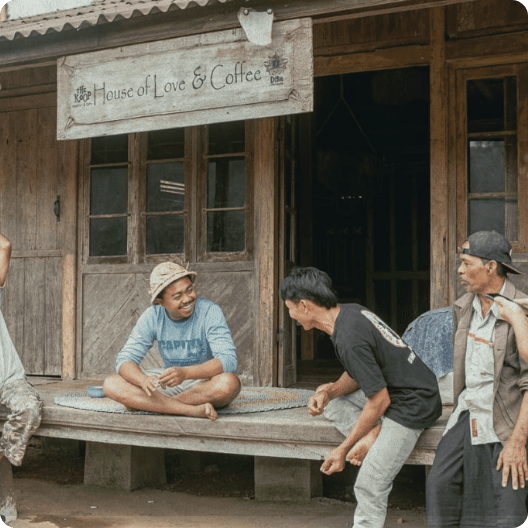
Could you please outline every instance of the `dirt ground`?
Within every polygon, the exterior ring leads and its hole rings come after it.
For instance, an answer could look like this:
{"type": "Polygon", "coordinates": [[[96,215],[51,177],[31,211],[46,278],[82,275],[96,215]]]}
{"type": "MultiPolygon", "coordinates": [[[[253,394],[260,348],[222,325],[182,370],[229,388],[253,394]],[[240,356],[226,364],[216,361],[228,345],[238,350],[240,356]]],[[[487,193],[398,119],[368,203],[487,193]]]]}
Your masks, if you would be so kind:
{"type": "MultiPolygon", "coordinates": [[[[29,447],[23,466],[14,469],[15,485],[17,489],[18,520],[8,524],[14,528],[156,528],[160,527],[205,528],[302,528],[350,527],[355,503],[352,488],[353,474],[352,467],[344,474],[324,478],[324,496],[306,503],[264,503],[254,501],[252,457],[204,454],[200,467],[193,470],[182,467],[178,451],[168,451],[166,455],[167,484],[157,489],[144,489],[131,492],[126,492],[83,486],[84,459],[82,449],[75,454],[50,454],[42,449],[36,438],[29,447]]],[[[425,477],[423,467],[405,466],[396,480],[389,502],[389,512],[386,527],[425,528],[425,477]]]]}

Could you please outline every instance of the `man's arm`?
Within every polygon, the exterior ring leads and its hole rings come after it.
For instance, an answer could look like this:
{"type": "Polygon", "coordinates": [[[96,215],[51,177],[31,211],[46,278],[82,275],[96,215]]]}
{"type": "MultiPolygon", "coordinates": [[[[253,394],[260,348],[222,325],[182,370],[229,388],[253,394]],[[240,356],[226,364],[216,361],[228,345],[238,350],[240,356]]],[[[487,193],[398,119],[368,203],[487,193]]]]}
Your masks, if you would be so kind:
{"type": "MultiPolygon", "coordinates": [[[[528,467],[526,451],[526,445],[528,437],[528,391],[525,390],[516,424],[511,435],[500,454],[497,465],[497,470],[502,470],[502,485],[506,488],[511,473],[513,490],[517,490],[519,485],[523,488],[528,477],[528,467]]],[[[521,361],[528,363],[528,319],[523,308],[525,299],[519,303],[510,301],[498,296],[495,301],[499,308],[499,313],[513,328],[518,351],[521,361]]]]}
{"type": "Polygon", "coordinates": [[[321,466],[321,471],[328,475],[343,470],[345,465],[346,456],[357,442],[369,433],[383,415],[391,403],[389,394],[386,387],[369,397],[365,406],[352,430],[345,440],[337,448],[332,451],[321,466]]]}
{"type": "Polygon", "coordinates": [[[0,287],[4,286],[8,271],[11,254],[11,243],[4,235],[0,234],[0,287]]]}
{"type": "Polygon", "coordinates": [[[499,308],[499,314],[505,321],[511,325],[515,334],[515,338],[519,355],[528,364],[528,318],[526,315],[528,312],[528,299],[521,299],[514,302],[504,299],[506,298],[498,297],[495,298],[495,302],[499,308]]]}
{"type": "Polygon", "coordinates": [[[203,363],[184,367],[171,367],[167,369],[160,375],[159,380],[160,384],[164,387],[167,386],[171,387],[179,384],[188,379],[209,379],[224,372],[223,366],[219,359],[215,358],[203,363]]]}
{"type": "Polygon", "coordinates": [[[525,481],[528,480],[528,467],[526,451],[526,444],[528,437],[528,390],[523,395],[522,403],[514,430],[500,453],[497,465],[497,470],[502,470],[502,483],[503,487],[507,486],[510,473],[512,478],[512,488],[517,491],[519,483],[521,488],[525,488],[525,481]]]}
{"type": "Polygon", "coordinates": [[[308,405],[308,409],[311,415],[315,416],[321,414],[330,401],[336,398],[350,394],[356,391],[360,388],[356,381],[345,371],[335,383],[330,383],[317,387],[315,395],[311,396],[308,405]]]}

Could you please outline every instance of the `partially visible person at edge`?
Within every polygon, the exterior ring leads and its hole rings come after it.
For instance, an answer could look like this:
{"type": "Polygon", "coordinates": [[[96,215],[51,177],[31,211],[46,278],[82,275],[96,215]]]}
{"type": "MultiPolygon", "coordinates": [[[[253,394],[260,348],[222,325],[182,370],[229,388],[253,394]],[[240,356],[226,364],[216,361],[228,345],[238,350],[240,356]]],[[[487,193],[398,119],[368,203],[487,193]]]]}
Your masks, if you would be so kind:
{"type": "Polygon", "coordinates": [[[41,421],[41,410],[43,404],[33,386],[28,383],[23,365],[9,334],[1,308],[4,294],[11,256],[11,243],[4,235],[0,234],[0,403],[8,409],[7,419],[4,424],[0,441],[0,464],[11,464],[15,466],[21,466],[29,439],[39,426],[41,421]]]}
{"type": "Polygon", "coordinates": [[[109,376],[104,383],[104,394],[131,409],[217,419],[216,409],[227,405],[240,393],[240,381],[236,375],[237,361],[236,349],[222,311],[217,304],[205,298],[197,298],[194,281],[197,274],[171,262],[164,262],[155,267],[150,277],[150,291],[152,306],[146,309],[140,317],[123,349],[119,353],[116,360],[117,375],[109,376]],[[155,340],[158,344],[158,348],[164,363],[164,369],[143,369],[140,365],[155,340]]]}
{"type": "Polygon", "coordinates": [[[510,242],[497,232],[483,231],[470,235],[459,250],[460,255],[459,278],[467,293],[456,301],[453,308],[454,330],[454,410],[449,419],[428,478],[427,493],[428,526],[432,528],[445,527],[479,528],[483,527],[512,528],[522,525],[527,519],[526,503],[528,471],[526,446],[528,434],[528,320],[528,295],[519,290],[507,277],[507,273],[522,274],[512,263],[510,242]],[[488,298],[486,294],[500,294],[505,297],[488,298]]]}
{"type": "Polygon", "coordinates": [[[319,386],[309,401],[308,410],[313,416],[324,414],[345,437],[342,443],[330,453],[321,466],[321,471],[327,475],[344,470],[346,460],[360,467],[354,487],[357,502],[353,526],[357,528],[382,528],[385,522],[388,498],[395,477],[411,453],[423,429],[432,425],[441,416],[442,408],[436,377],[415,353],[375,314],[359,304],[339,304],[329,275],[315,268],[295,268],[281,285],[280,293],[288,308],[291,318],[299,322],[306,331],[316,328],[330,335],[338,358],[345,371],[336,382],[319,386]]]}

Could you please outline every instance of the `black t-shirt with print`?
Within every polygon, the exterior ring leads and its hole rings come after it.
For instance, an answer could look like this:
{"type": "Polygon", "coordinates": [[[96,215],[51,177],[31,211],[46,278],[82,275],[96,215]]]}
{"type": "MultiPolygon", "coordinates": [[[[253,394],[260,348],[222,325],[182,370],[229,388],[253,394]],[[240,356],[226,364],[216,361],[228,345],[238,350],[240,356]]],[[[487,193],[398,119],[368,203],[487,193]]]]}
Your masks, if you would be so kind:
{"type": "Polygon", "coordinates": [[[442,406],[436,376],[411,349],[400,338],[396,333],[374,314],[361,305],[355,304],[343,304],[337,317],[331,339],[335,347],[337,355],[345,370],[358,384],[368,398],[372,395],[387,387],[391,402],[384,416],[404,426],[415,429],[430,427],[442,414],[442,406]]]}

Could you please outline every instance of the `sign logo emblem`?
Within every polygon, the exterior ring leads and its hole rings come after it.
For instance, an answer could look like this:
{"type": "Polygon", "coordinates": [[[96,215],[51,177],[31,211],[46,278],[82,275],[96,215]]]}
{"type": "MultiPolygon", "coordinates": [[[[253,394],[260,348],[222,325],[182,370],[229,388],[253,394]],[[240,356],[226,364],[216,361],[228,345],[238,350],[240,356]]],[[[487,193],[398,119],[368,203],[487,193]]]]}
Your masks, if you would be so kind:
{"type": "Polygon", "coordinates": [[[284,80],[283,75],[286,70],[287,61],[282,56],[275,52],[275,54],[269,57],[264,63],[266,70],[270,75],[270,83],[274,85],[282,85],[284,80]]]}

